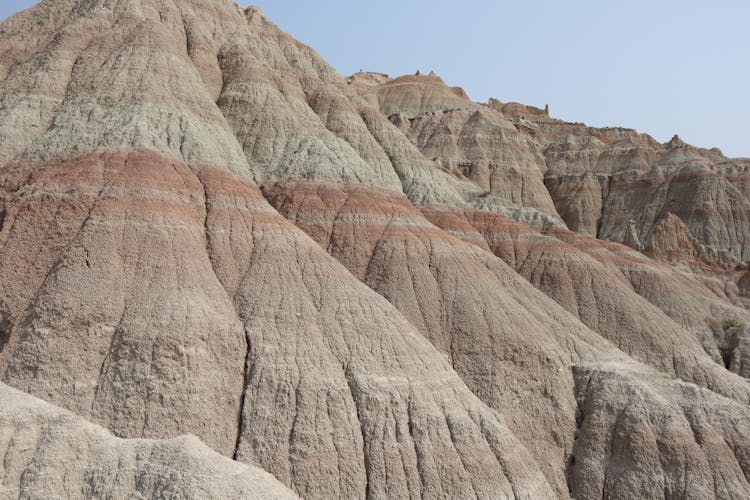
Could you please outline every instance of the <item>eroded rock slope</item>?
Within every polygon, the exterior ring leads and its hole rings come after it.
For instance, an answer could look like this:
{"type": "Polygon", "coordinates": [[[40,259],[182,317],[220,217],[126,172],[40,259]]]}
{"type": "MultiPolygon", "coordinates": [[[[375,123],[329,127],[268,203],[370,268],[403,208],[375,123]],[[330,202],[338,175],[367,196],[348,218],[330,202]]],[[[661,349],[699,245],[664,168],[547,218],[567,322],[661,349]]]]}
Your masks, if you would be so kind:
{"type": "Polygon", "coordinates": [[[222,456],[207,447],[194,436],[183,436],[167,440],[121,439],[114,437],[104,429],[61,409],[0,383],[0,453],[4,458],[0,486],[0,496],[7,498],[222,498],[292,499],[297,497],[268,473],[222,456]]]}
{"type": "MultiPolygon", "coordinates": [[[[217,475],[251,470],[231,459],[262,468],[304,498],[595,498],[629,498],[633,485],[649,483],[653,469],[623,460],[609,470],[610,459],[667,435],[663,422],[675,422],[682,460],[672,460],[668,446],[649,447],[649,461],[661,463],[661,490],[678,496],[700,482],[694,498],[737,498],[749,495],[746,432],[750,394],[743,336],[726,328],[710,329],[709,318],[746,319],[741,287],[729,288],[727,275],[683,273],[630,249],[579,235],[552,189],[548,154],[532,131],[550,120],[546,112],[495,102],[481,106],[433,75],[394,79],[370,74],[344,79],[313,51],[277,28],[256,8],[242,10],[230,1],[108,0],[48,0],[0,24],[0,377],[4,383],[76,413],[67,425],[88,436],[93,421],[125,441],[102,437],[97,443],[152,443],[190,433],[226,457],[211,464],[217,475]],[[685,419],[697,419],[725,448],[704,445],[703,434],[683,432],[685,419]],[[637,432],[621,432],[620,407],[637,408],[628,425],[637,432]],[[701,285],[697,292],[681,293],[687,283],[701,285]],[[688,461],[702,466],[680,472],[688,461]]],[[[711,252],[715,245],[669,218],[651,236],[634,235],[655,256],[672,257],[674,234],[695,244],[689,258],[725,269],[742,251],[711,252]]],[[[25,397],[8,388],[13,402],[0,433],[36,416],[23,412],[25,397]]],[[[10,478],[28,465],[13,452],[1,470],[10,478]]],[[[180,457],[179,439],[160,446],[165,458],[180,457]]],[[[188,466],[175,488],[203,477],[188,466]]],[[[85,488],[86,476],[73,471],[68,488],[85,488]]],[[[23,481],[8,481],[13,496],[22,496],[23,481]]],[[[204,490],[180,490],[184,496],[202,496],[204,490]]],[[[133,492],[154,497],[156,489],[133,492]]],[[[31,494],[48,491],[30,484],[31,494]]]]}

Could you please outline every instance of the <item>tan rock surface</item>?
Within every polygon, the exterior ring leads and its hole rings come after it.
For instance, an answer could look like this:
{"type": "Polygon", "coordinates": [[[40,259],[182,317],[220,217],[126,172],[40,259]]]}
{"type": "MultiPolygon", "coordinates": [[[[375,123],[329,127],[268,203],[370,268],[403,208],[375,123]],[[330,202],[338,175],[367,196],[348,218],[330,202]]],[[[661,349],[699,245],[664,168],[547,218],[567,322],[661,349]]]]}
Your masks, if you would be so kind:
{"type": "MultiPolygon", "coordinates": [[[[636,222],[636,235],[643,242],[668,212],[682,219],[689,231],[704,248],[704,257],[708,262],[730,267],[749,259],[750,223],[750,184],[747,177],[750,164],[747,159],[729,160],[717,149],[701,149],[686,144],[676,136],[663,145],[647,135],[623,128],[594,128],[550,118],[548,110],[490,99],[488,104],[466,102],[460,105],[448,98],[428,100],[429,106],[417,106],[414,95],[434,95],[438,82],[405,77],[410,84],[398,93],[400,78],[384,81],[372,80],[369,85],[353,85],[365,97],[376,95],[381,109],[427,157],[473,181],[485,195],[497,192],[495,204],[533,208],[554,217],[561,217],[570,229],[584,235],[622,242],[631,237],[630,220],[636,222]],[[547,189],[540,188],[540,174],[547,189]]],[[[443,84],[441,95],[447,96],[449,87],[443,84]]]]}
{"type": "Polygon", "coordinates": [[[114,437],[104,429],[68,412],[0,383],[0,453],[4,458],[0,465],[0,498],[194,498],[198,499],[223,498],[292,499],[297,497],[271,475],[255,467],[230,460],[205,446],[195,436],[182,436],[167,440],[121,439],[114,437]]]}
{"type": "Polygon", "coordinates": [[[748,407],[717,396],[709,391],[675,380],[671,380],[640,371],[630,373],[620,367],[576,367],[578,411],[578,426],[573,454],[568,465],[568,472],[572,489],[580,499],[675,498],[712,498],[721,499],[750,498],[750,485],[747,480],[749,464],[746,451],[749,444],[748,407]]]}
{"type": "MultiPolygon", "coordinates": [[[[472,394],[442,356],[389,304],[358,281],[310,239],[271,209],[251,180],[276,174],[276,148],[292,140],[299,155],[282,155],[284,176],[293,179],[328,157],[327,177],[352,175],[361,182],[400,189],[400,180],[378,147],[367,164],[351,145],[300,109],[305,100],[287,101],[286,122],[297,138],[277,128],[276,119],[259,130],[270,135],[253,150],[268,162],[256,162],[252,171],[216,101],[213,76],[193,59],[190,39],[214,32],[228,40],[207,38],[202,44],[231,81],[233,57],[254,57],[268,49],[287,65],[285,50],[297,50],[304,71],[341,78],[312,58],[313,52],[273,30],[256,9],[244,13],[230,2],[214,1],[208,11],[203,3],[140,2],[69,3],[94,29],[65,86],[65,98],[46,128],[20,154],[6,141],[3,153],[15,158],[1,167],[5,215],[0,249],[6,345],[0,354],[2,378],[12,385],[66,407],[124,437],[169,437],[190,431],[222,453],[261,465],[303,496],[313,498],[433,496],[550,496],[550,487],[533,459],[498,416],[472,394]]],[[[44,16],[46,4],[4,24],[8,37],[31,29],[32,15],[44,16]]],[[[363,124],[348,139],[362,138],[361,150],[378,145],[363,124]]],[[[38,63],[33,58],[11,64],[10,76],[38,63]]],[[[218,102],[231,108],[229,83],[218,102]]],[[[276,87],[270,86],[269,98],[289,99],[276,87]]],[[[284,69],[267,67],[267,79],[284,69]]]]}
{"type": "Polygon", "coordinates": [[[349,78],[347,82],[356,86],[366,100],[382,110],[385,115],[389,116],[395,113],[407,113],[411,115],[417,115],[429,112],[450,109],[477,109],[478,105],[472,103],[464,90],[459,87],[448,87],[442,79],[433,73],[424,75],[418,74],[402,76],[394,79],[384,78],[375,73],[358,73],[349,78]]]}
{"type": "MultiPolygon", "coordinates": [[[[310,49],[279,30],[255,7],[244,11],[228,0],[170,2],[165,0],[48,0],[0,25],[0,213],[0,378],[14,387],[68,409],[127,440],[168,439],[189,432],[225,456],[259,466],[304,498],[587,498],[609,480],[601,443],[622,454],[665,431],[661,421],[711,413],[708,423],[735,452],[693,445],[681,426],[675,446],[686,458],[662,466],[664,491],[685,492],[685,484],[702,483],[695,498],[742,497],[745,491],[749,387],[745,336],[710,330],[709,321],[748,318],[739,287],[722,275],[684,273],[626,247],[587,238],[562,227],[572,213],[589,229],[607,205],[599,192],[562,207],[551,186],[568,189],[567,179],[588,174],[585,184],[606,190],[623,157],[618,152],[604,170],[582,174],[569,156],[583,148],[630,143],[641,150],[662,148],[647,137],[617,129],[600,130],[593,139],[585,126],[558,123],[540,109],[495,101],[479,106],[432,74],[390,80],[385,75],[359,74],[346,81],[310,49]],[[637,434],[611,436],[619,408],[634,407],[637,434]],[[550,176],[548,147],[560,151],[557,177],[550,176]],[[582,384],[582,374],[596,373],[613,384],[582,384]],[[682,464],[701,462],[686,478],[674,477],[682,464]],[[581,407],[605,409],[581,422],[581,407]]],[[[700,217],[677,211],[656,230],[644,234],[640,218],[631,236],[666,258],[692,236],[711,255],[736,255],[737,244],[723,253],[691,224],[700,217]]],[[[623,461],[608,496],[626,498],[636,484],[650,484],[652,470],[623,461]]],[[[240,466],[226,459],[216,460],[216,474],[230,474],[240,466]]],[[[674,142],[670,162],[680,166],[690,155],[674,142]]],[[[712,183],[707,196],[722,197],[721,180],[712,183]]],[[[633,154],[633,166],[659,156],[633,154]]],[[[661,448],[649,457],[670,460],[661,448]]],[[[704,265],[704,253],[686,256],[704,265]]],[[[714,162],[719,153],[698,152],[714,162]]]]}

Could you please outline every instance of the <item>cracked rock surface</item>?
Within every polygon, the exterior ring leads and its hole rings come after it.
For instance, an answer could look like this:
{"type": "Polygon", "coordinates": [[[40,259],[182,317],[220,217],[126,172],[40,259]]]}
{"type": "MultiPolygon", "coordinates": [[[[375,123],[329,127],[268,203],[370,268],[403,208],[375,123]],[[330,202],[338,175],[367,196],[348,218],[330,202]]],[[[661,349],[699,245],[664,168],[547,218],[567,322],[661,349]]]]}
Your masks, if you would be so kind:
{"type": "Polygon", "coordinates": [[[676,142],[664,145],[630,131],[592,129],[551,119],[547,111],[512,103],[475,103],[434,75],[395,78],[362,73],[345,80],[311,49],[279,30],[256,8],[242,9],[229,0],[46,0],[0,24],[0,394],[0,493],[22,498],[62,496],[384,498],[746,498],[750,496],[748,342],[741,326],[750,320],[746,305],[741,162],[676,142]],[[632,200],[634,188],[665,190],[660,207],[645,209],[632,200]],[[716,202],[688,212],[677,205],[689,195],[716,202]]]}
{"type": "Polygon", "coordinates": [[[194,436],[182,436],[164,440],[118,439],[104,429],[73,414],[0,383],[0,453],[4,458],[0,495],[4,498],[255,498],[293,499],[298,497],[269,474],[256,467],[235,462],[210,449],[194,436]]]}

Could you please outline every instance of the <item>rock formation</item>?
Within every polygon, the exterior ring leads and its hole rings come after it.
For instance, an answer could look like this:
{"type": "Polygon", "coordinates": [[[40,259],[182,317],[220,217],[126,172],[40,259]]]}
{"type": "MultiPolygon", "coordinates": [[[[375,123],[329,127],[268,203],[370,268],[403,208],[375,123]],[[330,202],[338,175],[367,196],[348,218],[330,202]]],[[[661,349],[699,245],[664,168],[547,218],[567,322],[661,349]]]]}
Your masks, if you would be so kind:
{"type": "Polygon", "coordinates": [[[70,413],[0,383],[0,452],[4,458],[0,496],[7,498],[227,498],[290,499],[298,497],[269,474],[255,467],[236,462],[211,450],[193,436],[184,436],[168,440],[118,439],[104,429],[70,413]]]}
{"type": "Polygon", "coordinates": [[[677,136],[663,145],[645,134],[622,128],[591,128],[579,123],[569,123],[549,117],[548,110],[490,99],[488,104],[456,101],[451,95],[451,89],[436,78],[420,81],[408,76],[409,87],[399,83],[400,78],[384,81],[370,80],[370,85],[355,87],[364,97],[377,96],[380,109],[429,157],[441,163],[452,162],[464,166],[461,173],[489,194],[486,170],[497,172],[494,184],[508,189],[517,197],[501,196],[505,204],[532,208],[563,219],[569,228],[584,235],[621,242],[630,236],[630,220],[635,221],[638,238],[643,242],[661,218],[670,213],[682,219],[686,227],[706,250],[709,261],[729,266],[748,260],[750,193],[748,179],[750,161],[728,159],[717,149],[701,149],[686,144],[677,136]],[[547,185],[544,191],[534,180],[519,186],[514,168],[502,168],[505,164],[535,173],[547,185]],[[488,169],[482,160],[497,162],[488,169]],[[541,200],[551,198],[554,208],[541,200]],[[420,102],[413,96],[430,96],[420,102]]]}
{"type": "Polygon", "coordinates": [[[743,325],[750,321],[739,261],[745,258],[743,163],[673,141],[666,146],[630,131],[562,123],[544,110],[514,103],[473,103],[461,89],[449,87],[433,73],[395,78],[366,72],[344,79],[314,52],[277,28],[256,7],[243,10],[229,0],[48,0],[0,24],[0,374],[1,384],[0,437],[29,431],[29,449],[7,437],[2,486],[13,496],[282,496],[294,493],[305,498],[630,498],[634,495],[707,498],[749,498],[750,351],[743,325]],[[44,485],[30,479],[41,473],[69,479],[44,485]],[[659,192],[658,203],[647,207],[640,189],[659,192]],[[72,443],[86,443],[84,454],[69,450],[72,443]]]}

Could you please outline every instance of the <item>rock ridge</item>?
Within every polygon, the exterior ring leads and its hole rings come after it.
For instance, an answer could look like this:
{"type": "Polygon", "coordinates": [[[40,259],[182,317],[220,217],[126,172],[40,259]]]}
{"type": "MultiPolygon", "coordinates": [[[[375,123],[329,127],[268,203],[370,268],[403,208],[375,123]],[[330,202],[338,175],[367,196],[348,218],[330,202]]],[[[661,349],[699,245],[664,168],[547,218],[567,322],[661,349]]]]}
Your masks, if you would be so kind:
{"type": "Polygon", "coordinates": [[[230,0],[172,2],[164,0],[48,0],[0,25],[0,397],[11,404],[0,407],[0,477],[11,496],[123,496],[363,498],[631,498],[641,492],[650,497],[741,498],[750,496],[748,353],[745,251],[744,162],[675,142],[664,145],[627,128],[596,129],[552,119],[549,110],[497,101],[479,104],[434,74],[398,77],[361,72],[345,80],[314,51],[280,30],[257,7],[243,10],[230,0]],[[69,478],[43,485],[34,470],[69,478]]]}

